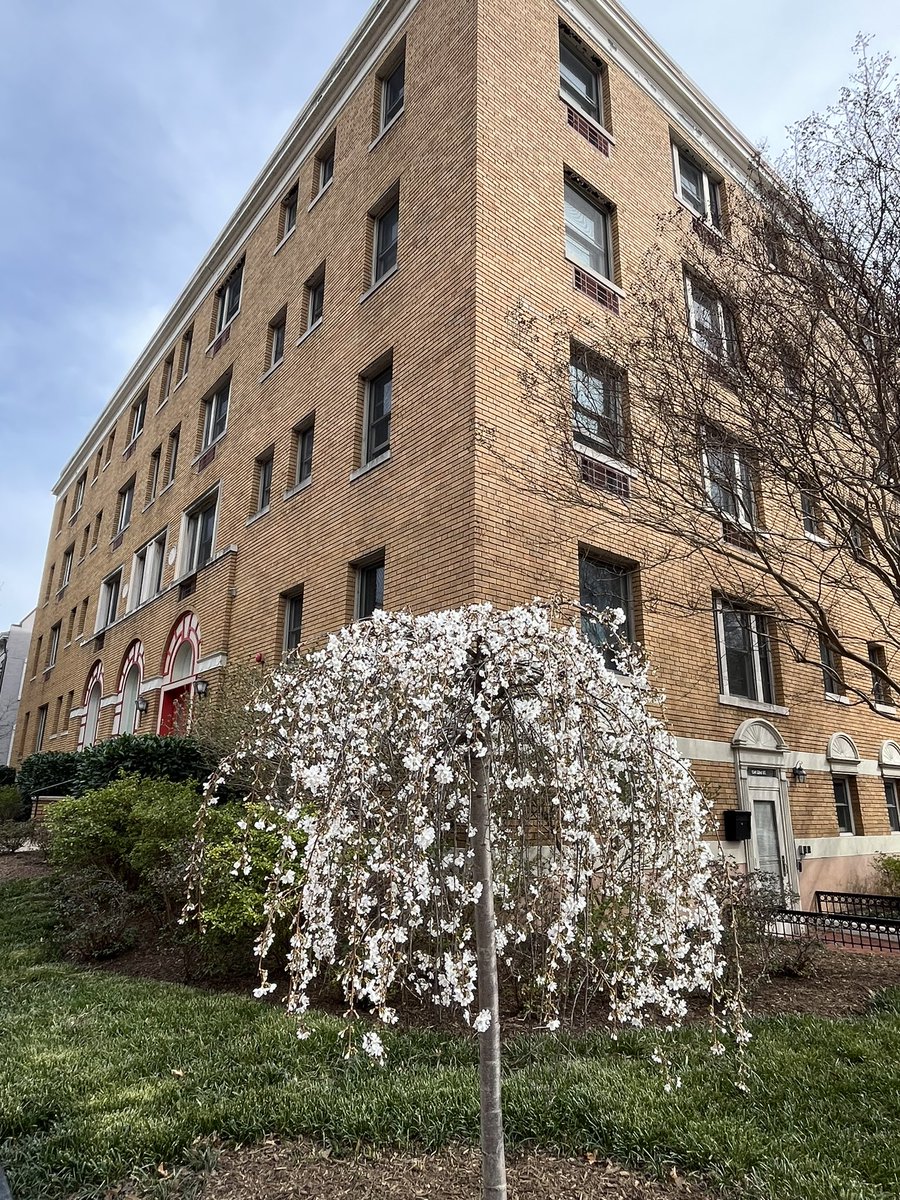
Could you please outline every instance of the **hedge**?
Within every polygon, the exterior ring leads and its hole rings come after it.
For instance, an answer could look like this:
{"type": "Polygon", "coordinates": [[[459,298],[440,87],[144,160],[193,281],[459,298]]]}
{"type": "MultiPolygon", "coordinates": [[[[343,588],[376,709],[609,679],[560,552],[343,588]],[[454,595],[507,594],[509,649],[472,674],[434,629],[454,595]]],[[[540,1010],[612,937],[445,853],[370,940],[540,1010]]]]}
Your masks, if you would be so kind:
{"type": "Polygon", "coordinates": [[[47,752],[34,754],[25,759],[19,767],[17,783],[23,797],[29,798],[35,793],[61,784],[65,794],[77,796],[105,786],[125,774],[157,779],[165,779],[180,783],[195,780],[201,782],[209,775],[214,765],[209,752],[190,736],[122,735],[77,752],[47,752]]]}

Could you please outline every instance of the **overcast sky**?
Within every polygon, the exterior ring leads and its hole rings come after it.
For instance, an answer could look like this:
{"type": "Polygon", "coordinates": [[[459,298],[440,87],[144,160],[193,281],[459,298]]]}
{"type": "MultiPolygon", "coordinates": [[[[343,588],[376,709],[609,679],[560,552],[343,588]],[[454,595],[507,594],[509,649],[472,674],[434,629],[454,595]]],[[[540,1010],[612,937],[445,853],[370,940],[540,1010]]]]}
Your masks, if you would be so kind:
{"type": "MultiPolygon", "coordinates": [[[[36,602],[52,507],[51,486],[291,121],[368,7],[368,0],[343,0],[287,5],[281,0],[3,0],[0,4],[0,557],[0,631],[26,614],[36,602]]],[[[832,101],[852,62],[851,43],[859,30],[875,34],[877,47],[900,53],[900,4],[895,0],[755,0],[744,5],[711,0],[632,0],[630,12],[751,140],[778,145],[785,125],[832,101]]]]}

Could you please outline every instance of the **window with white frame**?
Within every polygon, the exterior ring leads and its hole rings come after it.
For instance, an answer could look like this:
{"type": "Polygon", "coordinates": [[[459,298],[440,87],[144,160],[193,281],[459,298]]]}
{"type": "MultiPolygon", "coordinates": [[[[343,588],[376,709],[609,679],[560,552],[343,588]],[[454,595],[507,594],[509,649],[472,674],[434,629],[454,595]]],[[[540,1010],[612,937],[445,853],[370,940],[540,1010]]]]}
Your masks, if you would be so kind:
{"type": "Polygon", "coordinates": [[[132,406],[129,442],[134,441],[140,434],[143,430],[146,416],[147,400],[147,395],[145,392],[132,406]]]}
{"type": "Polygon", "coordinates": [[[373,214],[373,261],[372,280],[373,284],[394,271],[397,266],[399,231],[399,199],[395,198],[388,206],[373,214]]]}
{"type": "Polygon", "coordinates": [[[174,481],[176,473],[180,440],[180,425],[171,431],[168,441],[167,456],[166,481],[166,487],[174,481]]]}
{"type": "Polygon", "coordinates": [[[730,310],[719,295],[690,274],[685,273],[685,284],[690,333],[695,345],[710,356],[723,362],[734,362],[736,350],[736,340],[733,317],[730,310]]]}
{"type": "Polygon", "coordinates": [[[193,325],[185,331],[182,337],[180,350],[179,383],[186,377],[189,371],[191,357],[193,334],[193,325]]]}
{"type": "Polygon", "coordinates": [[[269,355],[268,368],[272,369],[280,363],[284,356],[286,329],[286,307],[275,316],[269,324],[269,355]]]}
{"type": "Polygon", "coordinates": [[[173,350],[165,359],[163,366],[160,389],[159,406],[163,405],[169,397],[171,393],[173,384],[175,355],[173,350]]]}
{"type": "Polygon", "coordinates": [[[139,666],[136,662],[129,668],[123,684],[119,730],[120,734],[133,734],[137,726],[139,717],[137,705],[141,680],[141,671],[139,666]]]}
{"type": "Polygon", "coordinates": [[[332,181],[334,174],[336,139],[333,134],[316,154],[314,182],[314,199],[326,189],[332,181]]]}
{"type": "Polygon", "coordinates": [[[582,613],[581,621],[584,637],[602,652],[609,666],[614,666],[616,653],[635,639],[632,580],[634,572],[632,567],[612,563],[592,554],[582,554],[579,558],[579,601],[582,607],[600,612],[620,610],[625,620],[616,627],[587,612],[582,613]]]}
{"type": "Polygon", "coordinates": [[[713,508],[724,518],[738,523],[747,528],[755,528],[757,513],[755,493],[755,472],[747,450],[718,428],[710,426],[704,432],[703,459],[704,480],[706,493],[713,508]]]}
{"type": "Polygon", "coordinates": [[[76,482],[73,499],[72,517],[82,508],[84,500],[87,478],[87,472],[84,472],[76,482]]]}
{"type": "Polygon", "coordinates": [[[846,776],[833,776],[833,789],[838,830],[840,834],[851,835],[856,833],[851,784],[851,779],[846,776]]]}
{"type": "Polygon", "coordinates": [[[150,459],[150,463],[147,487],[147,504],[151,503],[156,497],[158,493],[162,451],[162,447],[160,444],[153,452],[150,459]]]}
{"type": "Polygon", "coordinates": [[[256,509],[257,513],[261,513],[269,508],[271,500],[273,470],[274,464],[274,450],[270,450],[256,458],[256,498],[257,502],[256,509]]]}
{"type": "Polygon", "coordinates": [[[295,452],[295,476],[294,485],[299,486],[311,478],[314,438],[314,419],[309,419],[295,430],[296,443],[295,452]]]}
{"type": "Polygon", "coordinates": [[[281,202],[281,217],[279,231],[279,241],[283,240],[296,227],[298,204],[298,186],[295,184],[281,202]]]}
{"type": "Polygon", "coordinates": [[[73,543],[66,551],[63,556],[60,581],[60,591],[67,586],[71,578],[75,547],[73,543]]]}
{"type": "Polygon", "coordinates": [[[210,561],[213,556],[218,494],[218,486],[214,491],[203,497],[185,513],[182,542],[184,548],[180,574],[187,575],[200,568],[210,561]]]}
{"type": "Polygon", "coordinates": [[[893,778],[884,778],[884,788],[889,827],[892,833],[900,833],[900,781],[893,778]]]}
{"type": "Polygon", "coordinates": [[[302,634],[303,596],[302,590],[286,594],[283,598],[284,604],[283,635],[283,654],[287,655],[296,650],[301,642],[302,634]]]}
{"type": "Polygon", "coordinates": [[[130,523],[133,507],[135,478],[134,477],[118,492],[117,517],[115,536],[123,532],[130,523]]]}
{"type": "Polygon", "coordinates": [[[102,582],[100,592],[96,630],[98,632],[104,629],[115,621],[117,616],[122,582],[122,572],[121,567],[102,582]]]}
{"type": "Polygon", "coordinates": [[[356,567],[355,619],[362,620],[369,618],[375,611],[383,608],[384,598],[384,558],[356,567]]]}
{"type": "Polygon", "coordinates": [[[34,748],[35,752],[41,751],[44,741],[49,706],[45,704],[38,709],[34,748]]]}
{"type": "Polygon", "coordinates": [[[240,308],[243,272],[244,264],[242,259],[231,271],[222,285],[217,292],[217,303],[216,334],[220,333],[234,318],[238,313],[240,308]]]}
{"type": "Polygon", "coordinates": [[[773,705],[775,697],[770,641],[770,617],[764,612],[720,598],[715,603],[715,617],[721,686],[723,696],[773,705]]]}
{"type": "Polygon", "coordinates": [[[716,229],[721,229],[721,184],[699,160],[689,151],[673,142],[672,147],[676,194],[694,213],[716,229]]]}
{"type": "Polygon", "coordinates": [[[50,669],[56,664],[61,634],[61,622],[57,622],[51,629],[46,666],[46,669],[50,669]]]}
{"type": "Polygon", "coordinates": [[[207,449],[221,438],[226,432],[231,379],[229,375],[204,402],[203,411],[203,429],[201,445],[201,451],[207,449]]]}
{"type": "Polygon", "coordinates": [[[614,268],[612,248],[610,208],[597,197],[589,195],[585,189],[568,180],[564,186],[565,232],[566,258],[607,281],[612,281],[614,268]]]}
{"type": "Polygon", "coordinates": [[[818,638],[819,658],[823,675],[824,694],[832,696],[841,696],[844,692],[844,685],[839,657],[837,651],[825,633],[820,632],[818,638]]]}
{"type": "Polygon", "coordinates": [[[381,129],[385,129],[403,110],[405,99],[405,54],[381,79],[381,129]]]}
{"type": "Polygon", "coordinates": [[[893,705],[893,698],[888,678],[888,661],[885,645],[869,642],[867,646],[867,656],[870,664],[870,671],[872,683],[872,695],[876,704],[887,706],[893,705]]]}
{"type": "Polygon", "coordinates": [[[365,398],[363,440],[363,464],[370,462],[389,451],[392,404],[392,373],[393,369],[392,364],[379,373],[365,380],[365,398]]]}
{"type": "Polygon", "coordinates": [[[802,488],[800,494],[801,517],[804,533],[811,538],[822,538],[822,526],[821,515],[818,501],[813,491],[808,488],[802,488]]]}
{"type": "Polygon", "coordinates": [[[587,349],[573,345],[571,349],[569,375],[572,403],[573,437],[576,445],[591,448],[620,458],[625,450],[622,373],[615,365],[595,356],[587,349]]]}
{"type": "Polygon", "coordinates": [[[599,125],[603,125],[601,77],[598,61],[577,45],[561,26],[559,47],[560,61],[560,92],[564,100],[594,121],[599,125]]]}
{"type": "Polygon", "coordinates": [[[306,282],[307,312],[307,330],[314,328],[322,319],[324,307],[325,281],[325,265],[323,264],[315,274],[306,282]]]}
{"type": "Polygon", "coordinates": [[[134,609],[156,596],[161,591],[167,539],[165,530],[136,552],[133,558],[131,577],[129,588],[129,609],[134,609]]]}

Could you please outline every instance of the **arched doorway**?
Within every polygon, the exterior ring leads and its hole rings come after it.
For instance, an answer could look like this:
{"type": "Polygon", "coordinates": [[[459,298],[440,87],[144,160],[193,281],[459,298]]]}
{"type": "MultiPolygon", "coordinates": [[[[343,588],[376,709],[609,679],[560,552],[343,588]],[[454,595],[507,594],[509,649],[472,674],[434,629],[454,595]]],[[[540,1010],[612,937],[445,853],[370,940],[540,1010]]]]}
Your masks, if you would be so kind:
{"type": "Polygon", "coordinates": [[[78,742],[78,749],[86,748],[94,745],[97,739],[103,689],[103,676],[102,663],[98,660],[93,666],[87,678],[84,694],[84,712],[78,742]]]}
{"type": "Polygon", "coordinates": [[[199,625],[194,613],[186,613],[177,622],[171,633],[163,665],[163,677],[165,681],[162,685],[159,722],[159,733],[166,735],[186,726],[193,686],[195,680],[200,648],[199,625]]]}
{"type": "Polygon", "coordinates": [[[772,878],[781,892],[783,901],[799,893],[799,880],[796,863],[788,788],[787,745],[777,728],[768,721],[758,718],[744,721],[732,738],[737,776],[739,801],[741,808],[751,813],[751,837],[747,845],[747,870],[764,872],[772,878]]]}

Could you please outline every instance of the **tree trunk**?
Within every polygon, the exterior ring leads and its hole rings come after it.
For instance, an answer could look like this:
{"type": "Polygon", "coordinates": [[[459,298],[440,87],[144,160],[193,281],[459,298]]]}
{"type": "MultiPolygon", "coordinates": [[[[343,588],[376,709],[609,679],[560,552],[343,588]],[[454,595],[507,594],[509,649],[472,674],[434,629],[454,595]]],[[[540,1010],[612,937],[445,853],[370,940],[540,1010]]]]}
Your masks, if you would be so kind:
{"type": "Polygon", "coordinates": [[[473,783],[472,821],[476,830],[474,856],[475,878],[483,887],[476,907],[475,924],[477,954],[479,1010],[488,1010],[491,1019],[489,1028],[479,1035],[480,1122],[482,1161],[483,1200],[507,1200],[507,1188],[501,1090],[501,1060],[498,982],[490,827],[489,783],[490,775],[490,757],[486,755],[471,761],[471,775],[473,783]]]}

